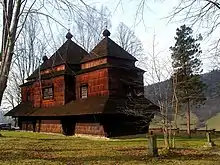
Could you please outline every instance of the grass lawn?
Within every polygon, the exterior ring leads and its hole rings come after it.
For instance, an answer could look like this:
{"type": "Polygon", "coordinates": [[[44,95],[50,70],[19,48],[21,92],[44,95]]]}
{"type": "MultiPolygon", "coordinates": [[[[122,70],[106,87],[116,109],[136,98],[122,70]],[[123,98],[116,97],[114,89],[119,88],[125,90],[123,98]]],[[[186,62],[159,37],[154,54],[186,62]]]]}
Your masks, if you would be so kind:
{"type": "MultiPolygon", "coordinates": [[[[170,152],[172,153],[165,153],[161,150],[159,150],[160,156],[157,158],[151,158],[146,156],[147,150],[147,139],[143,138],[129,139],[111,139],[113,140],[100,139],[90,140],[86,138],[74,137],[66,137],[62,135],[45,134],[39,133],[24,132],[2,131],[0,133],[4,136],[0,138],[0,165],[10,164],[14,165],[39,164],[41,165],[46,164],[52,164],[57,165],[62,164],[66,165],[77,164],[92,164],[96,165],[103,164],[135,164],[143,164],[156,165],[171,164],[180,165],[184,164],[191,165],[220,165],[220,143],[220,138],[214,140],[217,146],[211,149],[204,147],[205,139],[201,138],[194,139],[178,138],[176,143],[178,148],[170,152]]],[[[158,146],[162,147],[163,143],[162,139],[158,139],[158,146]]]]}
{"type": "Polygon", "coordinates": [[[220,131],[220,119],[219,121],[220,117],[220,113],[217,114],[211,118],[206,121],[206,122],[208,129],[216,129],[216,131],[220,131]]]}

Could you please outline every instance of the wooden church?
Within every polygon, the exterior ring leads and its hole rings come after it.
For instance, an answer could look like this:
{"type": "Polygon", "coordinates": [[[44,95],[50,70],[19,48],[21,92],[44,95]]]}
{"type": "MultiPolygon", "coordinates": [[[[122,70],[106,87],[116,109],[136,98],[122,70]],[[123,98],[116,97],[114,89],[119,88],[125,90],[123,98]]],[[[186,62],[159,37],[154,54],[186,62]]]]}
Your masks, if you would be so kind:
{"type": "Polygon", "coordinates": [[[23,130],[41,132],[45,132],[62,133],[66,135],[83,134],[96,135],[110,137],[143,133],[148,132],[149,124],[154,115],[154,112],[158,110],[157,106],[144,97],[143,70],[135,67],[136,58],[131,55],[109,38],[110,32],[106,29],[103,33],[103,38],[93,50],[89,53],[71,40],[72,34],[68,32],[66,36],[67,40],[49,59],[44,55],[43,62],[39,68],[34,71],[32,75],[27,78],[27,82],[21,85],[22,102],[4,116],[11,116],[16,119],[18,127],[23,130]]]}

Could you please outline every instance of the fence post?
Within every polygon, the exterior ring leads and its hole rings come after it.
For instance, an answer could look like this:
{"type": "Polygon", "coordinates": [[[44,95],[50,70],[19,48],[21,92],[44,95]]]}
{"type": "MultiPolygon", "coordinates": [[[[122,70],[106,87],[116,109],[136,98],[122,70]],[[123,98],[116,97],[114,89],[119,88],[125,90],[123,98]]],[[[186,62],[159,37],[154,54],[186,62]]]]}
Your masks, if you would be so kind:
{"type": "Polygon", "coordinates": [[[158,156],[157,140],[156,134],[155,136],[151,130],[151,132],[148,136],[148,155],[151,156],[155,157],[158,156]]]}
{"type": "Polygon", "coordinates": [[[207,140],[207,144],[210,148],[211,147],[215,146],[214,142],[211,140],[211,133],[209,132],[206,133],[207,140]]]}

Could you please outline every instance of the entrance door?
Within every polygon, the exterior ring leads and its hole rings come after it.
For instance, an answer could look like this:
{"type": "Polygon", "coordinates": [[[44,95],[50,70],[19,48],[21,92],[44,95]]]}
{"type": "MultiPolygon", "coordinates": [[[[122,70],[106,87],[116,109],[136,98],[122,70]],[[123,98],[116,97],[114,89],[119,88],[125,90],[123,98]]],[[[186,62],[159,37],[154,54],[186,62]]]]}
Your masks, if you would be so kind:
{"type": "Polygon", "coordinates": [[[76,134],[75,133],[75,122],[73,118],[65,118],[61,119],[61,120],[63,132],[64,135],[69,136],[76,134]]]}

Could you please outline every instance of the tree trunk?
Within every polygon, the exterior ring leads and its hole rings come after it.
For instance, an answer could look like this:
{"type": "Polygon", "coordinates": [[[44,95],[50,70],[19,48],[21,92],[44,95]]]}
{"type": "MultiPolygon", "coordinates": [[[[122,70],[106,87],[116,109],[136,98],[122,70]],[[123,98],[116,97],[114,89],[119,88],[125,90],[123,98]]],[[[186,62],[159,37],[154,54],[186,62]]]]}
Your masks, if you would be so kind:
{"type": "Polygon", "coordinates": [[[165,148],[168,149],[170,148],[169,139],[168,125],[167,112],[167,108],[165,109],[164,103],[163,105],[162,110],[164,125],[164,140],[165,148]]]}
{"type": "Polygon", "coordinates": [[[0,106],[2,101],[4,91],[6,88],[5,78],[4,77],[0,75],[0,106]]]}
{"type": "Polygon", "coordinates": [[[173,134],[172,147],[175,148],[176,147],[175,142],[175,137],[177,133],[177,121],[178,107],[178,100],[176,99],[175,109],[174,120],[174,126],[175,130],[173,134]]]}
{"type": "Polygon", "coordinates": [[[191,138],[191,134],[190,121],[190,102],[188,99],[187,104],[187,111],[186,115],[187,121],[187,133],[189,138],[191,138]]]}
{"type": "Polygon", "coordinates": [[[164,129],[164,140],[165,148],[168,149],[169,149],[169,141],[168,132],[168,128],[166,126],[164,129]]]}
{"type": "Polygon", "coordinates": [[[14,1],[10,0],[8,3],[8,11],[6,8],[7,1],[4,1],[3,10],[3,11],[7,12],[3,15],[7,14],[9,16],[5,18],[3,18],[3,32],[2,49],[1,47],[2,55],[0,61],[0,106],[2,101],[4,91],[5,91],[7,84],[8,77],[12,59],[14,48],[16,37],[17,28],[20,15],[21,4],[22,4],[21,0],[17,0],[15,5],[14,6],[15,7],[13,11],[13,2],[14,1]],[[12,18],[13,16],[13,20],[12,18]]]}

